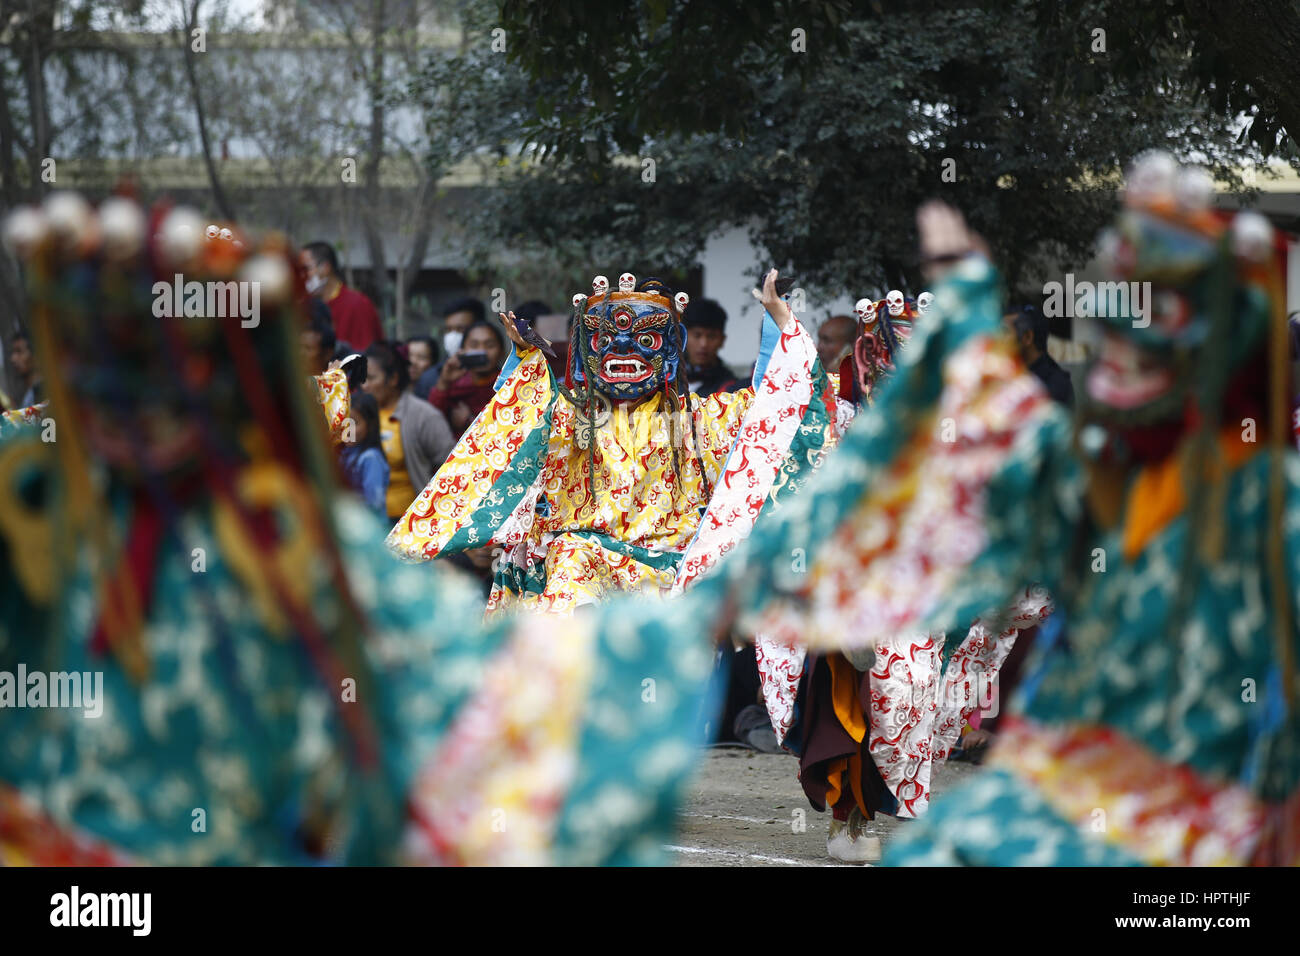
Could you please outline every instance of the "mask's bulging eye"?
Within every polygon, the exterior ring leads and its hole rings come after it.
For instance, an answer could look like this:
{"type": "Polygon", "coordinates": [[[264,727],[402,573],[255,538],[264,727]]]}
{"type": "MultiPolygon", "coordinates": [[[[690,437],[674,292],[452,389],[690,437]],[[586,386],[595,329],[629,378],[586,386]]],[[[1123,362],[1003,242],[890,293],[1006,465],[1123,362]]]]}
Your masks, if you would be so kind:
{"type": "Polygon", "coordinates": [[[600,333],[592,337],[592,348],[597,351],[602,351],[610,345],[611,341],[610,335],[606,333],[600,333]]]}
{"type": "Polygon", "coordinates": [[[657,349],[661,343],[661,338],[657,333],[647,332],[640,333],[637,339],[638,343],[642,348],[649,349],[657,349]]]}

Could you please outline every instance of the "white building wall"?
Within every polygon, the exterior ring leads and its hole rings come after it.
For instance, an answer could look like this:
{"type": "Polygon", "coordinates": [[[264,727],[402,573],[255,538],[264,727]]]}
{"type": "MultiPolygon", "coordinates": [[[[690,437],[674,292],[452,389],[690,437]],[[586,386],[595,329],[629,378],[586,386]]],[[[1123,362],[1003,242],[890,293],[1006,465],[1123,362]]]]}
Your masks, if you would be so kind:
{"type": "MultiPolygon", "coordinates": [[[[736,228],[711,238],[706,245],[700,264],[703,270],[704,297],[717,300],[728,313],[727,336],[720,355],[723,361],[739,370],[754,363],[758,350],[763,307],[750,294],[755,285],[754,272],[764,264],[763,254],[751,244],[746,228],[736,228]]],[[[809,299],[800,319],[815,336],[816,329],[829,315],[838,313],[851,314],[855,298],[846,295],[832,301],[809,299]]]]}

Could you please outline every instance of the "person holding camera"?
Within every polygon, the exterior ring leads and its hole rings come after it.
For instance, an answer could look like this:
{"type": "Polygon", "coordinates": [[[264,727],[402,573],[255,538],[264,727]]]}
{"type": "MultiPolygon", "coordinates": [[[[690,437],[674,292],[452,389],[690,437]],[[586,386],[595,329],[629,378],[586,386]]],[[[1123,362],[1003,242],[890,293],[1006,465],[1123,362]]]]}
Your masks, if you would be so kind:
{"type": "Polygon", "coordinates": [[[436,385],[428,392],[428,401],[445,415],[454,436],[458,439],[494,396],[494,385],[506,353],[504,338],[499,328],[483,320],[471,325],[465,334],[462,348],[447,358],[443,366],[436,385]]]}

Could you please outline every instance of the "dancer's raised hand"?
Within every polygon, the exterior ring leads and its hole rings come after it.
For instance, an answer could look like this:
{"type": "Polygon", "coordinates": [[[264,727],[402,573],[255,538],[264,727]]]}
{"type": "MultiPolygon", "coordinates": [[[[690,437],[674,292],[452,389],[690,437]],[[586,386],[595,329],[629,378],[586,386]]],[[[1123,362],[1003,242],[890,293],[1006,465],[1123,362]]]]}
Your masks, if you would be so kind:
{"type": "Polygon", "coordinates": [[[989,256],[988,246],[983,238],[969,228],[961,212],[955,208],[939,200],[932,200],[919,207],[916,216],[920,245],[921,263],[928,279],[933,281],[958,261],[974,251],[989,256]]]}
{"type": "Polygon", "coordinates": [[[760,300],[777,325],[783,332],[787,331],[794,319],[793,314],[788,305],[777,291],[778,270],[773,268],[764,275],[763,288],[761,294],[755,289],[755,294],[760,300]]]}
{"type": "Polygon", "coordinates": [[[517,347],[521,351],[525,350],[532,347],[521,335],[516,326],[516,316],[512,310],[507,313],[498,313],[501,322],[509,338],[517,347]]]}

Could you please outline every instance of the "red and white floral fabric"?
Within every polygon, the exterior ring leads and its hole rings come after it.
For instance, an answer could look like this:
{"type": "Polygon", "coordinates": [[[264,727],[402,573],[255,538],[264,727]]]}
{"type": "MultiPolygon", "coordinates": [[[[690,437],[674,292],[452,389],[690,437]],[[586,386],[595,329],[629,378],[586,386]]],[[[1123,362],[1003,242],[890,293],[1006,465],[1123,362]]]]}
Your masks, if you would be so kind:
{"type": "Polygon", "coordinates": [[[49,405],[48,401],[17,409],[0,412],[0,434],[9,429],[39,426],[45,417],[49,405]]]}
{"type": "Polygon", "coordinates": [[[773,730],[779,743],[784,743],[795,718],[795,703],[798,685],[804,670],[806,654],[803,648],[791,643],[779,641],[762,633],[755,635],[755,649],[761,688],[773,730]]]}
{"type": "MultiPolygon", "coordinates": [[[[1000,706],[994,682],[1020,631],[1039,624],[1051,614],[1053,605],[1045,589],[1027,586],[997,619],[977,619],[941,670],[945,634],[900,635],[875,644],[875,662],[869,673],[868,750],[891,793],[899,800],[899,817],[917,817],[928,807],[932,761],[948,757],[975,710],[1000,706]]],[[[797,690],[805,665],[805,650],[797,645],[760,633],[755,640],[757,662],[766,706],[778,740],[783,743],[794,721],[797,690]]]]}
{"type": "Polygon", "coordinates": [[[947,758],[975,710],[985,708],[991,717],[1000,703],[994,695],[994,681],[1020,631],[1043,621],[1052,611],[1051,599],[1043,588],[1027,587],[997,619],[977,619],[940,671],[946,635],[905,635],[877,643],[875,664],[869,673],[868,751],[886,784],[899,803],[897,816],[914,819],[928,809],[933,761],[947,758]]]}
{"type": "Polygon", "coordinates": [[[1020,631],[1039,625],[1051,615],[1054,605],[1047,591],[1039,586],[1029,586],[1017,595],[997,620],[978,618],[971,627],[963,641],[953,652],[944,671],[943,683],[939,691],[940,713],[933,735],[932,751],[936,758],[945,758],[949,755],[974,711],[979,708],[992,718],[1004,703],[997,696],[996,679],[1020,631]]]}
{"type": "Polygon", "coordinates": [[[696,536],[686,551],[678,571],[675,590],[680,590],[713,567],[718,560],[749,534],[767,500],[813,396],[813,370],[817,355],[814,342],[795,318],[779,339],[766,375],[756,387],[754,401],[745,418],[735,445],[721,473],[696,536]]]}
{"type": "MultiPolygon", "coordinates": [[[[755,640],[761,687],[775,733],[783,743],[793,723],[796,693],[805,662],[804,643],[813,631],[820,631],[820,647],[833,632],[844,649],[871,647],[877,655],[869,675],[868,751],[898,803],[900,817],[916,817],[928,807],[933,759],[947,757],[980,701],[987,694],[1019,631],[1042,621],[1052,610],[1050,598],[1042,588],[1026,588],[997,619],[977,619],[943,666],[944,634],[881,633],[892,600],[908,605],[923,597],[909,581],[934,587],[927,575],[892,575],[870,589],[879,600],[868,607],[857,562],[827,562],[813,570],[816,583],[839,581],[836,591],[810,588],[817,596],[809,609],[767,615],[755,640]],[[814,630],[809,616],[825,623],[814,630]]],[[[943,557],[983,544],[979,524],[981,490],[1001,451],[1015,436],[1018,415],[1039,409],[1043,398],[1014,373],[1017,367],[1003,350],[983,340],[966,349],[945,390],[935,425],[950,424],[951,437],[937,427],[929,441],[949,454],[933,472],[902,471],[880,493],[898,504],[891,512],[899,523],[893,528],[847,525],[864,538],[845,548],[846,555],[905,547],[918,568],[928,566],[926,555],[943,557]]],[[[852,406],[840,403],[836,431],[842,434],[852,420],[852,406]]],[[[707,552],[695,561],[707,568],[717,557],[707,552]]],[[[695,569],[684,564],[679,583],[695,569]]],[[[722,553],[744,534],[733,533],[722,553]]]]}

